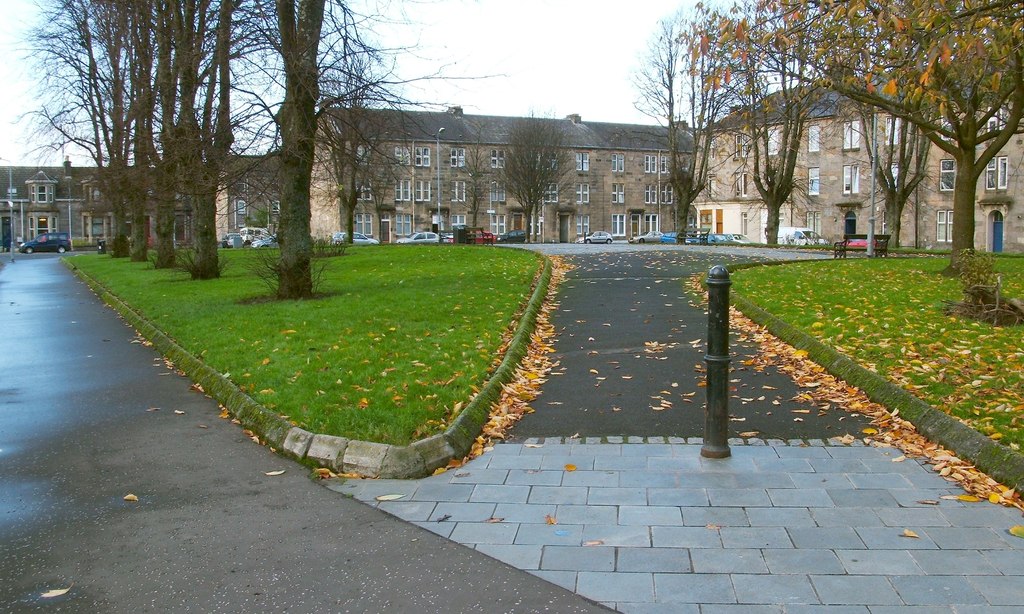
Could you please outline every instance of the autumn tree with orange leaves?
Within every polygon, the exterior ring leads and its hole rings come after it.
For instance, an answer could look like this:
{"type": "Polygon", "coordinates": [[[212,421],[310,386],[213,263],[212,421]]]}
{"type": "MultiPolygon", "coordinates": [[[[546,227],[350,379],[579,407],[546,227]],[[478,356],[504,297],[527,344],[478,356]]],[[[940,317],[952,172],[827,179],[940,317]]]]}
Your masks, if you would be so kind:
{"type": "Polygon", "coordinates": [[[959,255],[974,248],[976,186],[989,163],[1020,129],[1024,106],[1024,5],[1018,1],[972,3],[946,0],[861,0],[820,2],[816,0],[761,0],[764,9],[785,19],[787,37],[811,40],[808,58],[814,68],[813,82],[915,125],[947,157],[956,162],[950,271],[957,270],[959,255]]]}

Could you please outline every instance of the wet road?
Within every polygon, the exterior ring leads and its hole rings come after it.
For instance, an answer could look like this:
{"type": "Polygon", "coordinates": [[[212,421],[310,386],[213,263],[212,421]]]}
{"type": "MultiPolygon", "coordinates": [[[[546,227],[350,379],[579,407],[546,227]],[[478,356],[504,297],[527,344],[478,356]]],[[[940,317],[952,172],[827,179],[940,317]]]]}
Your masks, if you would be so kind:
{"type": "Polygon", "coordinates": [[[315,484],[306,469],[250,441],[238,426],[219,418],[217,403],[191,390],[189,381],[176,375],[52,255],[32,255],[0,268],[0,585],[0,611],[129,612],[223,612],[276,611],[317,612],[440,611],[582,612],[604,610],[569,592],[315,484]],[[71,588],[61,595],[44,599],[44,592],[71,588]],[[137,495],[137,503],[123,500],[127,494],[137,495]]]}

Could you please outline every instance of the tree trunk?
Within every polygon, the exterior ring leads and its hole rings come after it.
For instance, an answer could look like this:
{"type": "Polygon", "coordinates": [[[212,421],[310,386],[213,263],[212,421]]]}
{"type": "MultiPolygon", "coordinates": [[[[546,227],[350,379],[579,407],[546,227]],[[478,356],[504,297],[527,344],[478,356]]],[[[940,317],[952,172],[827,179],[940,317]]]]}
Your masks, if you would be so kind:
{"type": "Polygon", "coordinates": [[[956,184],[954,190],[953,219],[951,257],[949,267],[942,272],[948,275],[956,275],[959,270],[959,262],[962,251],[974,252],[975,216],[975,204],[977,184],[977,176],[974,169],[976,155],[974,149],[965,150],[961,149],[956,170],[956,184]]]}

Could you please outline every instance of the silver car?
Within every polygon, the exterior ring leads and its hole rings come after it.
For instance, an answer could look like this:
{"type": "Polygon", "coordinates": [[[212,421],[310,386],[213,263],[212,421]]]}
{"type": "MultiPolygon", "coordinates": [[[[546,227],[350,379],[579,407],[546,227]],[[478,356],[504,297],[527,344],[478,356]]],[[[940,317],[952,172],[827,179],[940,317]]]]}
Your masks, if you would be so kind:
{"type": "MultiPolygon", "coordinates": [[[[379,245],[380,241],[362,233],[354,232],[352,243],[354,245],[379,245]]],[[[342,244],[347,243],[347,232],[335,232],[332,236],[332,243],[337,244],[342,244]]]]}
{"type": "Polygon", "coordinates": [[[588,244],[595,243],[602,243],[611,244],[614,240],[612,235],[605,231],[596,231],[577,240],[577,243],[584,243],[588,244]]]}
{"type": "Polygon", "coordinates": [[[439,236],[437,233],[426,231],[428,232],[418,232],[411,235],[410,236],[397,239],[396,243],[401,244],[439,244],[439,236]]]}

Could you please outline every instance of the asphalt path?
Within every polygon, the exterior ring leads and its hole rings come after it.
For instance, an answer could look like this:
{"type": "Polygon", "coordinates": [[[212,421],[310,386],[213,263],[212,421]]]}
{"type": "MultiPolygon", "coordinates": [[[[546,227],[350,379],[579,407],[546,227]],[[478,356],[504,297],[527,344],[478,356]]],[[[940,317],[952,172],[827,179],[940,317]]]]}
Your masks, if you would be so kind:
{"type": "MultiPolygon", "coordinates": [[[[698,437],[703,436],[706,389],[700,385],[704,377],[708,314],[684,289],[685,281],[695,273],[706,273],[713,265],[796,257],[797,252],[769,250],[614,245],[549,248],[535,248],[564,256],[574,267],[560,291],[552,322],[557,332],[553,357],[558,362],[532,406],[536,412],[524,417],[512,430],[512,440],[551,436],[657,436],[698,437]]],[[[768,439],[820,439],[860,432],[868,420],[839,407],[823,409],[796,399],[802,390],[788,377],[772,367],[760,372],[743,364],[758,348],[733,332],[730,343],[732,357],[729,390],[730,434],[768,439]]]]}
{"type": "Polygon", "coordinates": [[[54,255],[19,256],[0,270],[0,515],[0,612],[34,611],[89,612],[413,612],[593,612],[606,610],[554,585],[316,484],[306,469],[249,440],[240,427],[220,417],[217,403],[195,391],[58,262],[54,255]]]}

